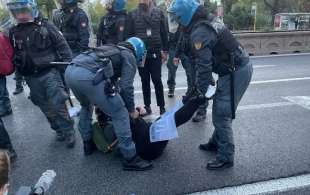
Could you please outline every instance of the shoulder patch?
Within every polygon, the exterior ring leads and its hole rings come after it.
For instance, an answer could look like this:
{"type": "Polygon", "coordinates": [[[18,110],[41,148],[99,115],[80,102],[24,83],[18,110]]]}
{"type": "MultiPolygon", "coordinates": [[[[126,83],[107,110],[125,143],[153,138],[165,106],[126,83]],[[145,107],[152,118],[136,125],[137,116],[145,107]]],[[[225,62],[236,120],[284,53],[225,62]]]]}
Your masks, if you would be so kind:
{"type": "Polygon", "coordinates": [[[200,50],[202,47],[202,42],[198,41],[194,43],[194,46],[196,50],[200,50]]]}

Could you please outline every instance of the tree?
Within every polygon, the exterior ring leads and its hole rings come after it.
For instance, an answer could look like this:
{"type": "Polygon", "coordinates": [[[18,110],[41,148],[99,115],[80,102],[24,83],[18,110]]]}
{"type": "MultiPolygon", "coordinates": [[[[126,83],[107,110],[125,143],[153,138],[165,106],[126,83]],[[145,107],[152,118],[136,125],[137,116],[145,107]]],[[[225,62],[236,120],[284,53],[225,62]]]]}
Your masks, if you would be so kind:
{"type": "Polygon", "coordinates": [[[290,12],[297,11],[298,2],[297,4],[296,1],[286,0],[264,0],[264,3],[266,7],[270,10],[270,13],[272,17],[272,24],[274,21],[274,17],[277,13],[284,12],[290,12]]]}
{"type": "Polygon", "coordinates": [[[308,0],[299,0],[298,3],[299,12],[310,12],[310,1],[308,0]]]}

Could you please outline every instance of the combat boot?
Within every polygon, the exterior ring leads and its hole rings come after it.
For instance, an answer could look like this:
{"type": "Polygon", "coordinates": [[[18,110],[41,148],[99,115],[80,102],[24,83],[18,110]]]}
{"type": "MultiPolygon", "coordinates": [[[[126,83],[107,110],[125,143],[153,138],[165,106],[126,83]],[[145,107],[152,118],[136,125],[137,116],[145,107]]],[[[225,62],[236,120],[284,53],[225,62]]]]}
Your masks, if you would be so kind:
{"type": "Polygon", "coordinates": [[[198,111],[197,112],[195,116],[194,118],[193,116],[192,122],[196,122],[197,123],[202,121],[206,119],[206,111],[200,111],[202,110],[198,111]]]}

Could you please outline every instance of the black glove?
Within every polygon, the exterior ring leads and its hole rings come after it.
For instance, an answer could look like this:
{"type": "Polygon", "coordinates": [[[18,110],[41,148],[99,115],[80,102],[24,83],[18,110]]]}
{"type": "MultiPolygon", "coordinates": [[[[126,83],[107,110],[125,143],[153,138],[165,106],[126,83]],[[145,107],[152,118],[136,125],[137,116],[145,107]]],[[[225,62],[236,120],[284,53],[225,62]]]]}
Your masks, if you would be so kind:
{"type": "Polygon", "coordinates": [[[183,96],[182,100],[183,104],[185,104],[189,102],[190,101],[196,101],[200,104],[204,104],[205,103],[207,99],[203,93],[198,89],[196,88],[191,89],[185,96],[183,96]]]}

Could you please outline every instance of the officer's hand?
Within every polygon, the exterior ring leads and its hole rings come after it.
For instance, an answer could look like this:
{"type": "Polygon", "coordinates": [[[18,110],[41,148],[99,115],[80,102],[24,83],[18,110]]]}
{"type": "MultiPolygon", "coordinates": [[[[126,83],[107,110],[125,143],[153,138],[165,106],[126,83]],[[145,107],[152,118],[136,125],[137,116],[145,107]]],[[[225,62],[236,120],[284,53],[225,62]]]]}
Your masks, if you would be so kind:
{"type": "Polygon", "coordinates": [[[162,59],[162,63],[166,62],[168,58],[168,52],[166,51],[162,51],[161,54],[162,59]]]}
{"type": "Polygon", "coordinates": [[[176,66],[178,66],[180,62],[180,59],[175,57],[173,60],[173,64],[176,66]]]}
{"type": "Polygon", "coordinates": [[[134,119],[138,118],[140,115],[140,114],[136,109],[135,111],[130,113],[130,117],[134,119]]]}
{"type": "Polygon", "coordinates": [[[139,113],[140,117],[142,115],[148,114],[147,113],[144,107],[137,107],[136,109],[139,113]]]}

